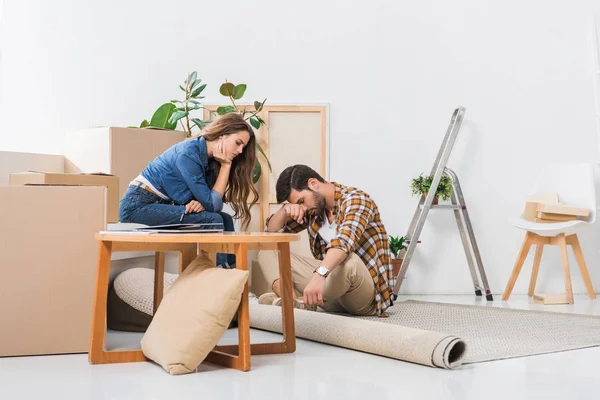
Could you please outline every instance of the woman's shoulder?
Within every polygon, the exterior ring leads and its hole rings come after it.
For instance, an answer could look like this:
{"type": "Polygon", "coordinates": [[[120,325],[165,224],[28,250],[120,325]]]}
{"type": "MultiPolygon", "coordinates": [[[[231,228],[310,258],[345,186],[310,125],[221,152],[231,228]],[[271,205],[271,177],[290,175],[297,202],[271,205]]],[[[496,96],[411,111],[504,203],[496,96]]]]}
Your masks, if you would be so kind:
{"type": "Polygon", "coordinates": [[[206,148],[205,139],[202,137],[196,137],[198,138],[187,139],[177,144],[177,149],[178,155],[184,155],[203,163],[207,163],[208,159],[206,148]]]}

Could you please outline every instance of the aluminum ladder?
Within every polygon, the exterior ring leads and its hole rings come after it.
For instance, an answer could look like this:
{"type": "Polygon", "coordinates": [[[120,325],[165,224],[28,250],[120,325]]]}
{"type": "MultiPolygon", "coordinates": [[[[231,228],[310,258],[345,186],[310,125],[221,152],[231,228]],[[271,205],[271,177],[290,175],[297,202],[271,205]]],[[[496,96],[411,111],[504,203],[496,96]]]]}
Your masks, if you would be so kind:
{"type": "Polygon", "coordinates": [[[462,106],[454,111],[443,141],[431,172],[433,179],[430,190],[425,198],[421,197],[415,212],[406,237],[408,247],[399,271],[393,293],[392,298],[396,300],[409,265],[417,245],[428,214],[431,209],[453,210],[467,260],[476,296],[481,296],[484,291],[488,301],[493,301],[487,278],[479,251],[459,180],[455,172],[446,167],[450,155],[462,123],[466,109],[462,106]],[[451,178],[453,189],[451,197],[451,204],[432,205],[434,197],[443,174],[451,178]],[[480,285],[475,266],[475,262],[483,284],[483,289],[480,285]],[[473,255],[475,259],[474,264],[473,255]]]}

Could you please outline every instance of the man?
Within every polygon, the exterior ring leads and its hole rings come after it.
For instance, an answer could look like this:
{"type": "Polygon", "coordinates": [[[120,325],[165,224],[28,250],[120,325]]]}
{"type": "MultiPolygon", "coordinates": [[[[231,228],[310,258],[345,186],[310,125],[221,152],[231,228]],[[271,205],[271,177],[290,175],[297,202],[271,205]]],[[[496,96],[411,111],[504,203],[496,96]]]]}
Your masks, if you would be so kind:
{"type": "MultiPolygon", "coordinates": [[[[394,282],[388,238],[375,203],[365,192],[333,182],[327,182],[316,172],[306,165],[295,165],[285,169],[279,177],[276,186],[277,203],[289,202],[268,218],[265,230],[271,232],[299,232],[307,229],[314,259],[292,254],[292,274],[295,289],[302,293],[304,306],[314,307],[318,305],[331,312],[345,312],[357,315],[373,315],[386,316],[385,310],[393,304],[391,298],[394,282]]],[[[272,252],[259,252],[259,260],[267,276],[277,270],[278,256],[272,252]]],[[[279,280],[276,275],[267,277],[277,297],[281,295],[279,280]]]]}

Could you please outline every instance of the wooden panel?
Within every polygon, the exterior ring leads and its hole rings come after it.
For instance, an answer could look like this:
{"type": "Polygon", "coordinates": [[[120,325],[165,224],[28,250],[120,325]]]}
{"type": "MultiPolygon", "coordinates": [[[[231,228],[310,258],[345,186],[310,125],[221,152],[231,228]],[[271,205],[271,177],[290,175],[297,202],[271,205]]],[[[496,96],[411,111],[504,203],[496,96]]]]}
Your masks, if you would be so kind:
{"type": "Polygon", "coordinates": [[[270,203],[276,203],[276,193],[275,189],[277,178],[284,169],[294,164],[304,164],[312,168],[326,178],[328,172],[323,168],[321,143],[325,133],[321,131],[321,112],[317,110],[309,112],[281,111],[272,111],[268,110],[268,129],[269,157],[273,170],[269,179],[270,203]]]}

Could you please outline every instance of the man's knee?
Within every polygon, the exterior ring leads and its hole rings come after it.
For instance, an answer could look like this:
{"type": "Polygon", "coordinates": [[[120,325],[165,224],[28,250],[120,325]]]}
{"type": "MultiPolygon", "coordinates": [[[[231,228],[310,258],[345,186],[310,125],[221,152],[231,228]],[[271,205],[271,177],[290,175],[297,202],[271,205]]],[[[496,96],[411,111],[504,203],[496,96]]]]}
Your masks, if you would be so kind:
{"type": "Polygon", "coordinates": [[[352,253],[341,263],[331,272],[329,276],[334,278],[341,276],[356,276],[359,270],[364,264],[360,257],[354,253],[352,253]]]}

